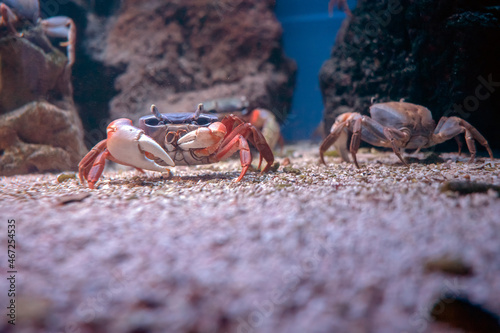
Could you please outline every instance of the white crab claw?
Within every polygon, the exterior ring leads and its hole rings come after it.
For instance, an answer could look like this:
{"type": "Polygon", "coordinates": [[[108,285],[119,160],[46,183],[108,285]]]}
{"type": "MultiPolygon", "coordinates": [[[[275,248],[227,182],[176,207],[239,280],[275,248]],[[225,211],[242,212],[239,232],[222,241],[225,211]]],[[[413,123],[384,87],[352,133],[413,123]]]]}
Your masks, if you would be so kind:
{"type": "Polygon", "coordinates": [[[43,20],[42,20],[41,24],[46,34],[52,37],[67,38],[70,31],[69,25],[70,21],[69,17],[60,16],[53,17],[43,20]]]}
{"type": "Polygon", "coordinates": [[[150,137],[145,134],[142,134],[138,140],[140,149],[142,150],[150,153],[164,161],[167,165],[174,166],[176,166],[174,162],[171,158],[159,144],[150,137]]]}
{"type": "Polygon", "coordinates": [[[71,18],[64,16],[57,16],[41,20],[41,25],[45,33],[50,36],[54,37],[63,38],[67,38],[67,41],[59,44],[62,46],[66,46],[67,48],[68,65],[70,68],[75,61],[75,44],[77,35],[76,28],[74,22],[71,18]]]}
{"type": "Polygon", "coordinates": [[[161,146],[141,130],[133,126],[127,125],[121,125],[116,127],[116,131],[113,132],[112,135],[108,135],[107,148],[113,157],[123,163],[137,168],[155,171],[164,172],[169,171],[166,167],[159,165],[154,161],[148,158],[144,154],[144,152],[148,152],[161,159],[167,164],[171,166],[175,166],[175,164],[167,153],[163,150],[161,146]]]}
{"type": "Polygon", "coordinates": [[[194,131],[188,133],[182,137],[177,141],[180,147],[185,150],[190,149],[206,148],[214,145],[222,140],[225,134],[221,132],[217,131],[213,131],[211,128],[202,127],[194,131]]]}

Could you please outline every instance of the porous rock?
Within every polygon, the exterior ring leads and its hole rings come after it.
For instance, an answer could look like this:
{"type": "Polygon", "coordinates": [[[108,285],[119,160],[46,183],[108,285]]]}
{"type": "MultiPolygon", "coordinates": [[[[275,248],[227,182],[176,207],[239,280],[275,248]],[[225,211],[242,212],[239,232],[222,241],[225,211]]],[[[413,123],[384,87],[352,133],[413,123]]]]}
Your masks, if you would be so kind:
{"type": "Polygon", "coordinates": [[[45,101],[29,103],[12,112],[0,116],[0,175],[10,175],[37,172],[44,172],[75,169],[79,161],[85,153],[86,149],[83,143],[83,135],[80,121],[75,109],[62,109],[45,101]]]}
{"type": "Polygon", "coordinates": [[[110,101],[110,116],[114,118],[125,116],[135,121],[141,116],[148,113],[150,105],[155,103],[162,112],[193,112],[199,102],[214,98],[246,95],[251,107],[258,106],[270,109],[283,119],[288,109],[292,97],[296,67],[295,63],[284,55],[281,42],[282,29],[273,12],[274,1],[268,0],[252,1],[248,0],[232,1],[171,1],[149,0],[140,2],[128,0],[123,2],[115,15],[106,20],[94,15],[89,15],[87,50],[92,56],[106,66],[123,69],[123,73],[117,77],[114,84],[119,93],[110,101]],[[99,34],[96,29],[106,32],[99,34]]]}
{"type": "Polygon", "coordinates": [[[6,113],[34,100],[44,99],[51,103],[57,104],[61,101],[71,100],[72,89],[70,79],[70,74],[66,68],[67,59],[64,54],[52,46],[50,42],[42,32],[40,26],[31,30],[25,31],[23,37],[17,36],[11,33],[0,33],[0,58],[1,62],[0,81],[0,114],[6,113]]]}
{"type": "Polygon", "coordinates": [[[52,45],[39,26],[23,31],[23,36],[17,36],[11,33],[2,31],[0,41],[0,175],[7,175],[75,169],[79,160],[87,152],[83,143],[83,128],[72,98],[71,68],[67,66],[67,57],[52,45]]]}

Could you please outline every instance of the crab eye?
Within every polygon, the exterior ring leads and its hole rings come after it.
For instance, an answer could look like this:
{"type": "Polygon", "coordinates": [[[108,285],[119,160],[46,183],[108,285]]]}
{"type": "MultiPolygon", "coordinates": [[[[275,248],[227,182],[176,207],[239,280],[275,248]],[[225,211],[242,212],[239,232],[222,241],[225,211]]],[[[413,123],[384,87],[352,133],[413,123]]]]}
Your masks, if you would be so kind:
{"type": "Polygon", "coordinates": [[[161,121],[156,118],[150,118],[145,121],[145,122],[146,125],[151,126],[158,126],[165,125],[167,123],[172,123],[166,119],[161,120],[161,121]]]}
{"type": "Polygon", "coordinates": [[[160,124],[161,123],[157,120],[159,119],[154,118],[150,118],[145,121],[146,125],[152,126],[156,126],[160,124]]]}
{"type": "Polygon", "coordinates": [[[210,123],[210,119],[205,117],[197,117],[199,118],[194,121],[194,124],[201,125],[206,125],[210,123]]]}

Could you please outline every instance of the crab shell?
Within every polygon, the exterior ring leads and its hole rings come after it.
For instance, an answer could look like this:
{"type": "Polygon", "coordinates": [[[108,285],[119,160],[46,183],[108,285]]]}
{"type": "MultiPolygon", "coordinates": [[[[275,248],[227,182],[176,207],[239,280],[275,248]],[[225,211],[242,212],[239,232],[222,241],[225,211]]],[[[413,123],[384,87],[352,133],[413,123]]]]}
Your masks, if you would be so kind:
{"type": "MultiPolygon", "coordinates": [[[[139,118],[139,128],[156,141],[167,153],[172,159],[176,165],[197,165],[213,163],[217,161],[212,155],[206,156],[200,156],[194,153],[193,149],[186,148],[187,145],[180,139],[188,133],[193,132],[201,128],[207,128],[218,121],[217,116],[210,114],[200,114],[195,120],[192,113],[172,113],[168,114],[162,114],[163,121],[158,120],[153,114],[139,118]]],[[[158,159],[154,161],[161,165],[165,165],[162,160],[158,159]]]]}

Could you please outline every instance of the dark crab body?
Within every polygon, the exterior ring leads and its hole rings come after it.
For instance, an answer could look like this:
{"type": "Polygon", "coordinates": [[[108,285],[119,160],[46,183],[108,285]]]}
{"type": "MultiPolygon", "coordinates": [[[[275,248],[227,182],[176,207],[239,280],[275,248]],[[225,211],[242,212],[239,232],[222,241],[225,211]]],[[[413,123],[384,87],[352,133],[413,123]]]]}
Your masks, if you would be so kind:
{"type": "MultiPolygon", "coordinates": [[[[217,116],[209,114],[200,114],[195,119],[193,113],[168,113],[170,114],[150,115],[139,118],[139,128],[143,130],[145,134],[149,136],[159,143],[162,148],[167,152],[176,165],[197,165],[214,163],[216,161],[211,161],[209,156],[197,156],[192,149],[182,149],[177,141],[188,133],[198,130],[200,128],[207,128],[211,125],[219,121],[217,116]]],[[[156,162],[161,165],[167,165],[160,159],[156,159],[156,162]]]]}
{"type": "Polygon", "coordinates": [[[349,150],[353,158],[355,165],[359,168],[356,157],[356,153],[359,148],[361,140],[376,146],[391,148],[402,162],[407,165],[401,154],[401,150],[408,149],[414,149],[418,151],[423,148],[427,148],[456,137],[464,132],[467,145],[471,155],[469,162],[473,161],[476,155],[475,140],[485,147],[493,160],[493,155],[486,139],[469,122],[457,117],[442,117],[436,126],[430,110],[423,106],[404,102],[388,102],[375,104],[370,107],[370,117],[355,113],[345,113],[339,116],[331,128],[331,132],[323,142],[320,148],[320,157],[324,164],[324,152],[338,140],[342,142],[337,147],[344,160],[348,161],[348,157],[345,144],[346,140],[346,133],[351,134],[351,142],[349,150]]]}
{"type": "Polygon", "coordinates": [[[380,140],[381,134],[384,134],[384,126],[389,128],[398,129],[408,133],[408,140],[399,148],[410,149],[419,149],[428,147],[434,145],[431,139],[432,135],[436,126],[431,114],[430,110],[422,106],[408,103],[394,102],[383,103],[375,104],[370,107],[370,115],[373,122],[366,118],[364,122],[369,122],[370,126],[361,126],[361,134],[362,140],[376,146],[380,146],[388,148],[392,147],[390,140],[380,140]]]}

